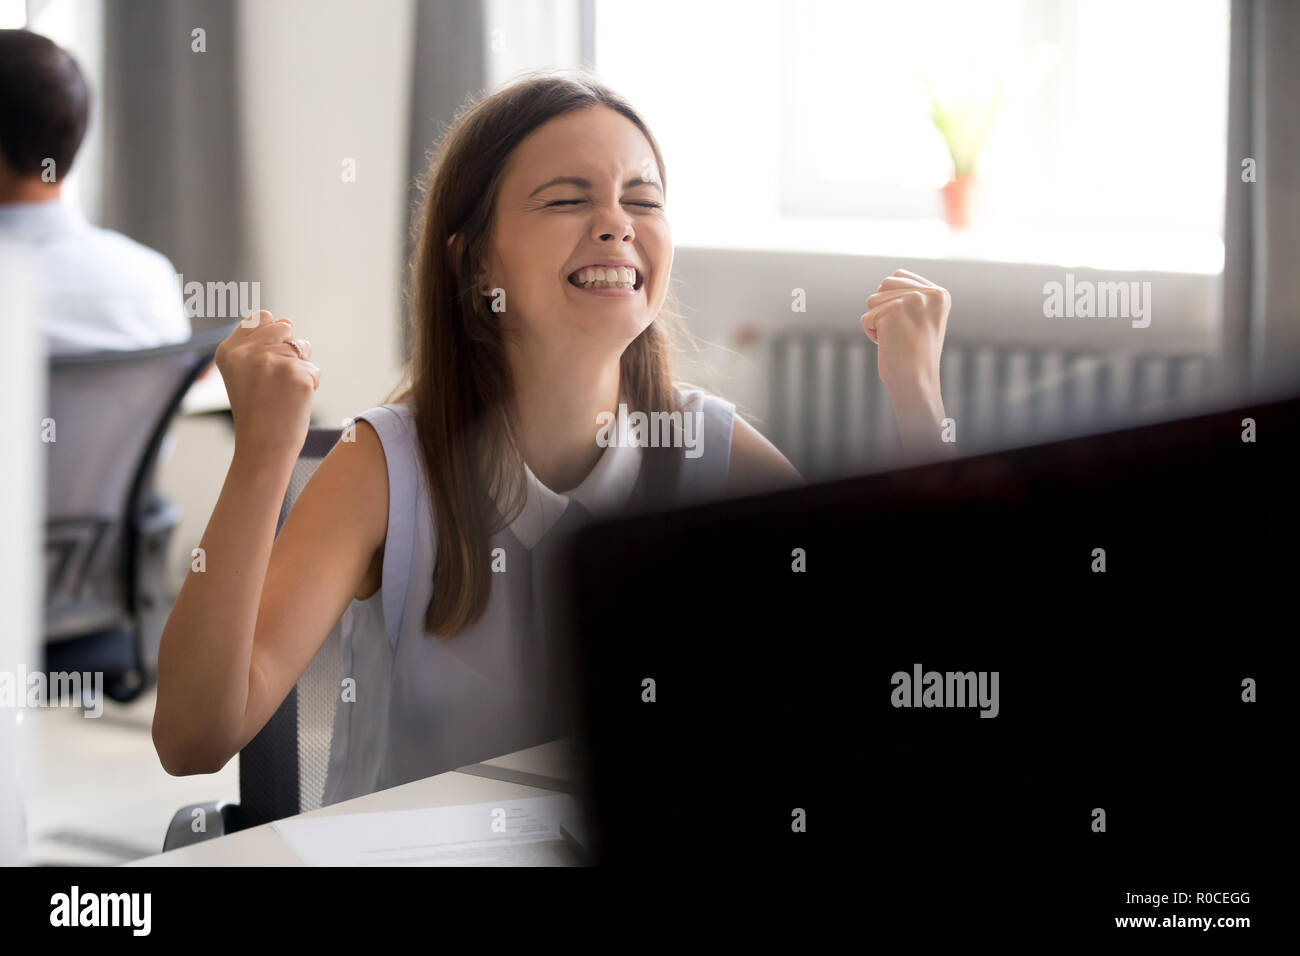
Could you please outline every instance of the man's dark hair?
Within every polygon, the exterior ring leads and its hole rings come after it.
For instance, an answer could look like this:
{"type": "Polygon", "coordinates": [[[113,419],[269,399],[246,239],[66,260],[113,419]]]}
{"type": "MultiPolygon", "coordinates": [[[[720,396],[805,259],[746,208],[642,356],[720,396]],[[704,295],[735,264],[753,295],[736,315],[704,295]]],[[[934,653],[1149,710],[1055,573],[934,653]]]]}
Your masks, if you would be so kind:
{"type": "Polygon", "coordinates": [[[54,159],[57,179],[63,181],[70,169],[88,126],[90,94],[83,75],[73,57],[46,37],[27,30],[0,29],[0,156],[12,172],[20,176],[41,175],[45,159],[54,159]]]}

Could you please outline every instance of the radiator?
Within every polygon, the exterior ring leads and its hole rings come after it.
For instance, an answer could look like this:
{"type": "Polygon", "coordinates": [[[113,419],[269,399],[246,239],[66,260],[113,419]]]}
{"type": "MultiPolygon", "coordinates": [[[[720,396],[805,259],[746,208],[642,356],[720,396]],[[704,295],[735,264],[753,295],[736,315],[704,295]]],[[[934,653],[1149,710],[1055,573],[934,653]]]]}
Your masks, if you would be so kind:
{"type": "MultiPolygon", "coordinates": [[[[964,455],[1192,414],[1211,389],[1210,364],[1206,355],[1109,354],[1085,349],[1029,348],[957,341],[945,343],[940,372],[945,413],[955,420],[958,445],[964,455]]],[[[877,373],[876,346],[860,332],[798,330],[778,334],[769,339],[769,387],[762,431],[808,479],[824,479],[890,467],[900,449],[892,402],[877,373]]]]}

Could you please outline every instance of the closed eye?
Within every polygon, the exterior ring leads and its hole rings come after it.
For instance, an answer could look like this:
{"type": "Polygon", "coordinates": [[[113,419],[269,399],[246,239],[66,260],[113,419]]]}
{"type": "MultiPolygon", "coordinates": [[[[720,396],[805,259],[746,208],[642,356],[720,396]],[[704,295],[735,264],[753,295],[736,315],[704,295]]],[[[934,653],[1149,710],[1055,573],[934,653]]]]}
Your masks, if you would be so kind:
{"type": "MultiPolygon", "coordinates": [[[[661,208],[662,204],[656,202],[644,201],[629,201],[629,204],[652,208],[661,208]]],[[[564,200],[562,201],[553,201],[545,205],[549,206],[557,206],[578,204],[586,200],[564,200]]]]}

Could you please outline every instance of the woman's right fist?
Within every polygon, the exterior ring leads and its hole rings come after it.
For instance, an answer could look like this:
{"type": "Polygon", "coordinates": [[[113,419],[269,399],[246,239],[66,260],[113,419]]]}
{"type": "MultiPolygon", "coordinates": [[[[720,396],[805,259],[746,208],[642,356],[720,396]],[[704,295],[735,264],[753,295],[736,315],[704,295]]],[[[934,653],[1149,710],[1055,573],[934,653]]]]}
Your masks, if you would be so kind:
{"type": "Polygon", "coordinates": [[[305,339],[295,337],[292,322],[286,318],[275,320],[269,311],[250,313],[216,350],[215,362],[224,382],[234,419],[236,452],[261,459],[276,458],[296,460],[309,428],[312,401],[320,379],[320,369],[311,362],[311,344],[305,339]]]}

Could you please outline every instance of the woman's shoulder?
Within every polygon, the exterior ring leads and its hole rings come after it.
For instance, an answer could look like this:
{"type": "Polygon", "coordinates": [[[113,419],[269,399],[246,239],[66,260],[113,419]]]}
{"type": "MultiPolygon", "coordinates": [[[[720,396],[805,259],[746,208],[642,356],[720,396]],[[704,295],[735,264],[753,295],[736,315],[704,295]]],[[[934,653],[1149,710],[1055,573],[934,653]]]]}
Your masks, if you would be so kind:
{"type": "Polygon", "coordinates": [[[409,448],[414,446],[416,433],[413,408],[409,403],[401,402],[375,406],[354,416],[353,422],[365,422],[375,431],[386,454],[390,454],[399,447],[409,448]]]}
{"type": "Polygon", "coordinates": [[[713,393],[702,387],[688,383],[680,382],[673,385],[679,409],[685,412],[699,412],[710,418],[725,422],[729,426],[737,408],[734,404],[721,396],[713,393]]]}
{"type": "Polygon", "coordinates": [[[682,383],[675,385],[682,411],[697,412],[702,416],[704,445],[723,449],[722,453],[710,456],[725,470],[723,476],[729,492],[742,494],[778,489],[802,483],[802,478],[785,456],[738,412],[734,403],[699,386],[682,383]]]}
{"type": "Polygon", "coordinates": [[[728,474],[735,414],[734,404],[704,388],[687,383],[678,383],[674,385],[678,409],[683,414],[682,429],[683,452],[678,481],[679,494],[684,500],[695,497],[710,498],[724,494],[728,474]]]}
{"type": "Polygon", "coordinates": [[[368,464],[368,475],[375,481],[383,481],[388,492],[390,529],[396,512],[411,509],[417,500],[421,481],[421,470],[412,408],[406,403],[391,403],[373,407],[356,415],[345,429],[340,444],[352,441],[368,464]]]}
{"type": "Polygon", "coordinates": [[[391,402],[375,406],[359,414],[357,418],[370,419],[377,416],[391,415],[403,421],[411,421],[414,416],[414,406],[410,400],[391,402]]]}

